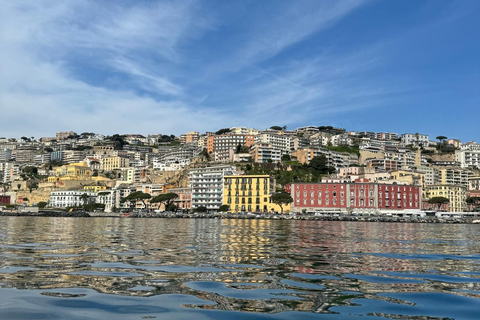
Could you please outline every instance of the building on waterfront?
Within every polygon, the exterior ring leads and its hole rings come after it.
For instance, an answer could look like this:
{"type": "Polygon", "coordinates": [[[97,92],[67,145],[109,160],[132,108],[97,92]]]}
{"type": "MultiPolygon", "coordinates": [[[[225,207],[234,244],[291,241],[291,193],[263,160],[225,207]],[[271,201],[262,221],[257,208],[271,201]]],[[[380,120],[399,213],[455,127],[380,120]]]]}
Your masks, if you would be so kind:
{"type": "Polygon", "coordinates": [[[96,192],[78,191],[55,191],[50,193],[49,207],[54,208],[80,207],[81,206],[88,202],[94,203],[97,196],[96,192]]]}
{"type": "MultiPolygon", "coordinates": [[[[224,177],[223,196],[223,204],[229,206],[229,211],[234,212],[280,212],[281,208],[277,205],[271,202],[271,196],[275,191],[275,182],[274,178],[267,175],[232,175],[224,177]]],[[[289,205],[284,205],[284,212],[289,212],[289,205]]]]}
{"type": "Polygon", "coordinates": [[[206,207],[208,211],[214,211],[219,209],[223,202],[223,182],[224,176],[234,174],[236,168],[233,166],[224,165],[222,166],[217,166],[194,169],[190,171],[190,179],[192,190],[192,200],[191,205],[194,210],[200,207],[206,207]]]}
{"type": "Polygon", "coordinates": [[[427,186],[425,190],[425,196],[427,200],[436,197],[444,197],[449,199],[449,210],[452,212],[463,212],[467,209],[466,200],[466,188],[462,186],[456,185],[442,185],[438,184],[436,185],[427,186]]]}
{"type": "Polygon", "coordinates": [[[326,180],[321,183],[294,183],[288,186],[287,190],[289,191],[293,199],[292,208],[292,212],[327,212],[350,213],[366,213],[371,214],[396,213],[403,212],[408,213],[420,211],[421,205],[421,187],[413,185],[405,185],[372,183],[365,179],[358,179],[354,183],[343,180],[326,180]]]}
{"type": "Polygon", "coordinates": [[[450,185],[434,184],[436,185],[427,186],[425,190],[425,197],[427,200],[432,198],[439,197],[443,197],[449,199],[449,210],[452,212],[464,212],[467,207],[467,197],[466,188],[461,186],[455,185],[450,185]]]}
{"type": "Polygon", "coordinates": [[[190,188],[173,188],[168,191],[170,193],[174,193],[178,195],[178,197],[173,200],[173,202],[177,207],[178,210],[190,210],[192,207],[192,189],[190,188]]]}

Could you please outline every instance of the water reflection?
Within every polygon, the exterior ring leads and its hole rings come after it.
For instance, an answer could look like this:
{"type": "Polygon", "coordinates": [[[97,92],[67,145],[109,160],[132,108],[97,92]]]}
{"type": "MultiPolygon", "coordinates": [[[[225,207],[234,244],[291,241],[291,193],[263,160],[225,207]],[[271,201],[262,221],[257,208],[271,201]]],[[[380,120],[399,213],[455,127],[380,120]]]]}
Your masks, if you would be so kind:
{"type": "Polygon", "coordinates": [[[414,317],[476,319],[475,308],[480,302],[480,255],[478,225],[452,225],[256,220],[129,219],[93,218],[88,219],[56,218],[0,217],[0,272],[1,294],[0,317],[11,319],[27,319],[31,311],[41,309],[36,318],[58,319],[76,309],[107,318],[122,313],[143,317],[155,317],[166,312],[177,318],[194,314],[217,318],[225,312],[238,311],[227,317],[309,318],[313,316],[336,319],[363,317],[371,318],[410,319],[414,317]],[[128,299],[128,312],[114,298],[128,299]],[[56,311],[42,309],[54,304],[56,311]],[[462,303],[461,311],[455,307],[455,303],[462,303]],[[152,305],[152,298],[162,302],[152,305]],[[27,299],[30,307],[22,305],[27,299]]]}

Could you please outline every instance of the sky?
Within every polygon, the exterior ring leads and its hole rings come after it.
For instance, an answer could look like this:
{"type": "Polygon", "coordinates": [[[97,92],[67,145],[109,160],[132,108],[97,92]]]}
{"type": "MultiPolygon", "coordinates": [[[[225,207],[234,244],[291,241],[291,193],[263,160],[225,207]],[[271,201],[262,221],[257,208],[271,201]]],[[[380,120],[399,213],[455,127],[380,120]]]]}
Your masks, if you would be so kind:
{"type": "Polygon", "coordinates": [[[36,138],[53,135],[60,131],[107,133],[147,133],[180,134],[189,131],[207,132],[227,127],[242,126],[264,129],[274,125],[285,126],[290,129],[310,125],[329,125],[360,131],[411,133],[418,132],[434,136],[442,135],[467,141],[480,139],[480,4],[479,0],[287,0],[186,0],[176,1],[0,0],[0,136],[9,137],[32,136],[36,138]]]}

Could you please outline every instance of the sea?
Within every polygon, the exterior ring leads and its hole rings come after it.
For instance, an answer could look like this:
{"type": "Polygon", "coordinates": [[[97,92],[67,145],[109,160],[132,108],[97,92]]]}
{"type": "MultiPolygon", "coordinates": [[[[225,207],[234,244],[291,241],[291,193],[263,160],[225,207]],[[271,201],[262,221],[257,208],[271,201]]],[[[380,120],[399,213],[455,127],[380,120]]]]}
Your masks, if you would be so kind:
{"type": "Polygon", "coordinates": [[[480,224],[439,224],[241,219],[79,218],[19,217],[0,217],[0,319],[70,319],[74,320],[99,319],[326,319],[480,319],[480,224]]]}

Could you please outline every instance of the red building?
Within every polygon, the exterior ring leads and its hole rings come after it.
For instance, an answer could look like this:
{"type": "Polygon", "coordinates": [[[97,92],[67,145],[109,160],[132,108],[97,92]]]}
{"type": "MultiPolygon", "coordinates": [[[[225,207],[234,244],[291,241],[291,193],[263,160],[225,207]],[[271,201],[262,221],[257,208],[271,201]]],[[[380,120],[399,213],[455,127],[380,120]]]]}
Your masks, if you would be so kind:
{"type": "Polygon", "coordinates": [[[356,212],[363,213],[375,213],[393,211],[419,211],[421,207],[421,186],[389,184],[382,184],[369,182],[368,180],[359,179],[353,182],[334,180],[323,183],[296,183],[289,185],[286,189],[291,195],[294,200],[292,204],[292,212],[311,211],[337,212],[352,213],[356,212]]]}
{"type": "Polygon", "coordinates": [[[0,205],[6,205],[10,204],[10,196],[4,195],[0,195],[0,205]]]}

